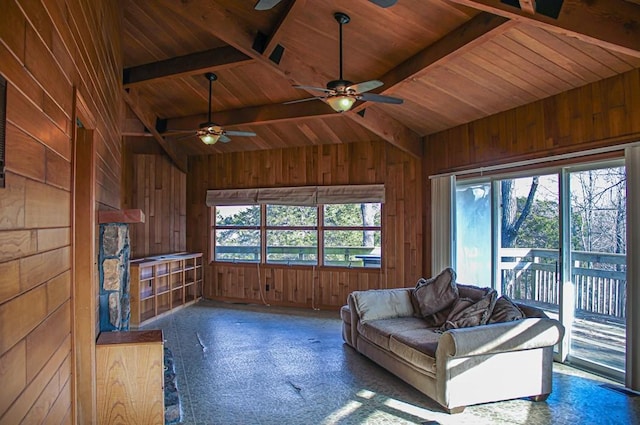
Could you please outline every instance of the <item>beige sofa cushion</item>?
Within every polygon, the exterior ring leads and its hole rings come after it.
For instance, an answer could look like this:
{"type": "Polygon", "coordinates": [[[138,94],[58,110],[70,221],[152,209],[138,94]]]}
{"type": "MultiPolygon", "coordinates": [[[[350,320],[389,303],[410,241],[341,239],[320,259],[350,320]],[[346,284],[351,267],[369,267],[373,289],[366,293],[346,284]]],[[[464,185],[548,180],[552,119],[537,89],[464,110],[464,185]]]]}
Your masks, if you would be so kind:
{"type": "Polygon", "coordinates": [[[410,298],[410,289],[404,288],[398,289],[355,291],[351,293],[359,320],[364,322],[373,320],[394,318],[401,317],[409,317],[413,315],[413,309],[410,298]]]}
{"type": "Polygon", "coordinates": [[[411,317],[400,318],[384,319],[366,322],[360,322],[358,325],[359,334],[385,350],[389,350],[389,344],[390,336],[394,334],[409,330],[419,329],[423,330],[427,329],[424,321],[411,317]]]}
{"type": "Polygon", "coordinates": [[[389,341],[389,350],[414,366],[434,374],[436,369],[435,354],[439,339],[443,335],[431,329],[413,329],[395,333],[391,337],[389,341]]]}

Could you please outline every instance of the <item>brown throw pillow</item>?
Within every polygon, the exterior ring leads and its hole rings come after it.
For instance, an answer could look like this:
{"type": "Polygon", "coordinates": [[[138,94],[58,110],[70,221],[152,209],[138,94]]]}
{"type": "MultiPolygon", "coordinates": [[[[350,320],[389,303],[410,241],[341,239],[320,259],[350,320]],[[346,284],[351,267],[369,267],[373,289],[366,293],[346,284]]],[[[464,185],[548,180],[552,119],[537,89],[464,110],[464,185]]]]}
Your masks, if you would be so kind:
{"type": "Polygon", "coordinates": [[[488,323],[492,323],[507,322],[511,321],[524,319],[526,317],[524,313],[518,307],[508,296],[502,295],[496,302],[492,313],[488,323]]]}
{"type": "Polygon", "coordinates": [[[496,290],[490,290],[485,296],[478,301],[475,301],[469,298],[459,298],[454,305],[445,323],[441,326],[440,331],[446,331],[452,329],[476,326],[486,324],[492,312],[496,302],[497,294],[496,290]]]}
{"type": "Polygon", "coordinates": [[[419,281],[417,286],[413,291],[413,296],[418,306],[421,317],[425,318],[452,305],[454,301],[458,298],[458,293],[455,281],[455,271],[451,268],[447,268],[438,275],[423,282],[419,281]]]}
{"type": "Polygon", "coordinates": [[[421,286],[426,284],[427,280],[424,278],[420,278],[417,282],[415,287],[411,292],[411,296],[410,298],[414,312],[414,317],[422,318],[422,315],[420,311],[420,307],[418,301],[414,295],[415,289],[419,288],[421,286]]]}
{"type": "Polygon", "coordinates": [[[469,298],[475,301],[478,301],[487,295],[492,289],[487,287],[483,288],[476,286],[457,283],[458,292],[460,298],[469,298]]]}

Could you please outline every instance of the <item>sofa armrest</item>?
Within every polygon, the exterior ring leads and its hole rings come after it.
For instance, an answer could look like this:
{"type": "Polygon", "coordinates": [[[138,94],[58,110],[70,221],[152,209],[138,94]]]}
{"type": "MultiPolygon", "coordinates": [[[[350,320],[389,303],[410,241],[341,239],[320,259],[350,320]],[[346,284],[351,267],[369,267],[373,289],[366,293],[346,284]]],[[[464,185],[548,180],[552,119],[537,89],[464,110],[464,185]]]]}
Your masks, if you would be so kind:
{"type": "Polygon", "coordinates": [[[497,323],[465,328],[454,329],[444,332],[438,343],[436,358],[441,359],[445,357],[460,357],[532,349],[555,345],[562,337],[564,333],[564,327],[557,321],[553,319],[537,318],[529,318],[505,323],[497,323]]]}
{"type": "Polygon", "coordinates": [[[411,300],[411,288],[398,288],[394,289],[387,289],[360,291],[353,291],[349,296],[349,304],[352,309],[352,314],[356,314],[358,320],[362,322],[368,321],[401,317],[411,317],[414,313],[413,306],[411,300]]]}

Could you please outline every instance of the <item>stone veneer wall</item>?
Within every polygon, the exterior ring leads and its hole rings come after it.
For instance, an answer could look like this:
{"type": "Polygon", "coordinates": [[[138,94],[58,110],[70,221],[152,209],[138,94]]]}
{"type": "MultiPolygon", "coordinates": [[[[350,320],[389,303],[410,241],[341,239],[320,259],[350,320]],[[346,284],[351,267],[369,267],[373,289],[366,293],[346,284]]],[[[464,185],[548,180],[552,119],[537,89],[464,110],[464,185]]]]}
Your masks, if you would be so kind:
{"type": "Polygon", "coordinates": [[[129,283],[129,272],[130,250],[128,225],[123,223],[107,223],[100,225],[99,256],[99,299],[100,331],[128,330],[130,314],[129,283]]]}

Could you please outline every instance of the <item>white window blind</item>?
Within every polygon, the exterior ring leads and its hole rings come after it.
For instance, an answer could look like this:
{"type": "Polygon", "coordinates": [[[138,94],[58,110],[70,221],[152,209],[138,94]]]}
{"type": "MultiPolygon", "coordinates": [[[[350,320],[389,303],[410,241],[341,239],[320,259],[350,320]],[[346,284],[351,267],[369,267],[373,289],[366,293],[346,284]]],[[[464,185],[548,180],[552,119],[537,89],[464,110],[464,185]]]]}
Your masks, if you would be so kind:
{"type": "Polygon", "coordinates": [[[626,354],[626,387],[636,391],[640,391],[640,338],[638,337],[640,328],[640,146],[625,148],[625,161],[627,193],[627,256],[626,260],[627,270],[627,318],[626,329],[627,333],[626,354]]]}
{"type": "Polygon", "coordinates": [[[455,176],[442,176],[431,179],[432,237],[432,275],[436,275],[442,270],[453,265],[453,248],[455,244],[453,229],[453,212],[455,204],[454,200],[455,176]]]}

